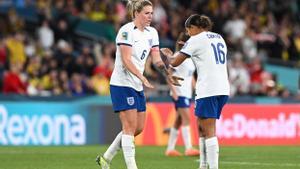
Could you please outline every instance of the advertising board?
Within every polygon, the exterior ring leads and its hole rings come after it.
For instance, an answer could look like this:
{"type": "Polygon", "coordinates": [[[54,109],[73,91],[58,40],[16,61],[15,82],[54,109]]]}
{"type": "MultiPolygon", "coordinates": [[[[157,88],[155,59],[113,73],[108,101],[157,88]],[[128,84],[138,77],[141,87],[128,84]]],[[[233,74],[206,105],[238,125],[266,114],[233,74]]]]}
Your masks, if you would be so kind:
{"type": "MultiPolygon", "coordinates": [[[[267,105],[245,104],[227,104],[224,108],[220,120],[217,121],[217,131],[216,131],[220,144],[233,146],[236,145],[300,145],[300,105],[295,104],[285,105],[267,105]]],[[[175,118],[175,110],[172,103],[149,103],[147,106],[147,113],[145,129],[143,133],[136,138],[136,143],[140,145],[166,145],[168,140],[168,134],[166,134],[167,129],[171,127],[175,118]]],[[[194,114],[193,107],[191,107],[191,125],[192,141],[194,145],[197,145],[198,139],[197,122],[194,114]]],[[[181,132],[179,135],[178,144],[182,144],[181,132]]]]}

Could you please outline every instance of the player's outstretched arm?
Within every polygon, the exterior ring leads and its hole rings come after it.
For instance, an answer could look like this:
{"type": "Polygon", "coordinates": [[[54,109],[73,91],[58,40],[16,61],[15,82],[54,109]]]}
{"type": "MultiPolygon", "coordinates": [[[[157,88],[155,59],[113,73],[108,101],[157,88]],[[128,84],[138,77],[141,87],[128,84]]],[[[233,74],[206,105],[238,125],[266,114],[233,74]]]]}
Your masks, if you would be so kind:
{"type": "Polygon", "coordinates": [[[162,58],[166,58],[163,60],[168,60],[169,64],[174,67],[176,67],[180,65],[187,57],[186,55],[180,52],[176,52],[174,55],[173,52],[168,48],[161,48],[160,50],[162,54],[162,58]]]}
{"type": "Polygon", "coordinates": [[[121,55],[122,61],[127,70],[129,71],[141,80],[144,85],[149,88],[154,88],[154,86],[148,81],[146,77],[143,76],[143,74],[141,74],[133,63],[131,59],[131,55],[132,49],[131,47],[125,45],[121,45],[120,47],[122,55],[121,53],[121,55]]]}
{"type": "Polygon", "coordinates": [[[183,48],[186,42],[191,37],[184,32],[181,32],[179,35],[175,46],[177,54],[176,52],[175,54],[168,48],[163,48],[159,51],[161,51],[161,57],[164,63],[170,65],[174,66],[175,67],[181,64],[186,58],[186,56],[179,58],[178,57],[176,61],[175,59],[177,56],[178,55],[182,53],[178,52],[179,51],[183,48]]]}
{"type": "Polygon", "coordinates": [[[161,57],[158,46],[152,49],[151,54],[152,58],[152,62],[159,71],[163,73],[162,74],[166,75],[168,81],[174,85],[179,86],[181,86],[179,82],[180,80],[184,80],[183,78],[177,77],[172,75],[173,73],[172,69],[170,69],[169,64],[164,62],[161,57]]]}

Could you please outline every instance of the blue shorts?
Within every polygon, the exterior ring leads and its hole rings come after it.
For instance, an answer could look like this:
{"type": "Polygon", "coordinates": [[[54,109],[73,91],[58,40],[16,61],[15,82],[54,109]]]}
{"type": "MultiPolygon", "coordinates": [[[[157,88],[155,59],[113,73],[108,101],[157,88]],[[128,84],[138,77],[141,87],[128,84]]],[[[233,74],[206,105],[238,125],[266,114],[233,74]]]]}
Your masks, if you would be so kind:
{"type": "Polygon", "coordinates": [[[219,119],[220,117],[223,106],[225,105],[228,99],[228,96],[224,95],[219,95],[221,96],[214,96],[203,98],[197,99],[195,102],[195,115],[200,118],[212,118],[219,119]]]}
{"type": "Polygon", "coordinates": [[[175,103],[175,105],[176,110],[178,108],[189,108],[191,104],[191,99],[186,97],[179,96],[178,99],[179,100],[174,100],[173,98],[174,105],[175,103]]]}
{"type": "Polygon", "coordinates": [[[110,90],[111,98],[113,106],[114,111],[117,113],[121,111],[123,111],[133,109],[137,109],[137,112],[144,112],[146,109],[146,100],[143,91],[137,91],[132,88],[129,87],[119,86],[110,85],[110,90]]]}

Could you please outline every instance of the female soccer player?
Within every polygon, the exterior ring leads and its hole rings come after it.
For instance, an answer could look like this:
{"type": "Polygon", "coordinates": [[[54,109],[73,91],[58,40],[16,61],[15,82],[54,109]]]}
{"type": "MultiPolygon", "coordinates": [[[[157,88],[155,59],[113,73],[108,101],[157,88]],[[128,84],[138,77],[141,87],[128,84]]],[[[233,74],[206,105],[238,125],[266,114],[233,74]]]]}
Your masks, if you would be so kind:
{"type": "Polygon", "coordinates": [[[227,72],[227,63],[226,59],[227,53],[227,47],[225,42],[221,35],[210,31],[212,27],[211,19],[206,16],[196,14],[192,15],[186,20],[185,25],[187,32],[191,37],[185,44],[185,46],[178,52],[173,55],[173,52],[168,49],[161,49],[162,53],[172,59],[170,62],[172,66],[176,67],[182,63],[187,58],[191,58],[196,66],[198,76],[196,84],[196,89],[195,114],[198,118],[199,132],[200,136],[199,140],[200,154],[200,169],[206,169],[208,164],[209,169],[218,169],[218,165],[219,149],[218,140],[216,136],[216,119],[219,119],[223,107],[226,103],[228,99],[230,89],[227,72]]]}
{"type": "MultiPolygon", "coordinates": [[[[173,126],[170,130],[168,144],[167,149],[165,153],[166,156],[181,156],[182,154],[178,151],[175,148],[179,130],[181,126],[182,137],[184,142],[185,147],[185,151],[184,155],[189,156],[195,156],[199,155],[199,150],[193,148],[192,145],[190,130],[190,107],[191,99],[193,92],[193,85],[191,85],[195,83],[194,75],[195,67],[191,59],[187,59],[180,65],[174,70],[174,75],[181,77],[185,79],[181,85],[182,86],[174,86],[171,84],[169,84],[171,92],[170,93],[172,97],[176,110],[176,119],[173,126]]],[[[182,32],[179,36],[176,45],[176,51],[178,51],[182,48],[184,44],[189,38],[187,34],[182,32]]]]}
{"type": "Polygon", "coordinates": [[[116,137],[103,156],[99,156],[95,159],[102,169],[109,169],[111,160],[116,154],[118,150],[122,148],[127,169],[137,169],[135,158],[135,152],[134,137],[141,133],[144,127],[146,104],[143,89],[143,85],[149,88],[154,88],[143,75],[145,65],[148,55],[151,55],[152,61],[159,69],[164,70],[168,76],[168,80],[175,85],[179,84],[176,77],[172,77],[170,73],[169,75],[165,66],[161,59],[159,51],[159,41],[157,32],[150,24],[152,20],[153,12],[152,3],[148,0],[128,0],[128,8],[131,14],[133,21],[122,26],[119,31],[116,38],[117,49],[116,54],[115,67],[112,74],[110,82],[110,89],[113,106],[114,111],[118,113],[122,124],[122,130],[116,137]]]}

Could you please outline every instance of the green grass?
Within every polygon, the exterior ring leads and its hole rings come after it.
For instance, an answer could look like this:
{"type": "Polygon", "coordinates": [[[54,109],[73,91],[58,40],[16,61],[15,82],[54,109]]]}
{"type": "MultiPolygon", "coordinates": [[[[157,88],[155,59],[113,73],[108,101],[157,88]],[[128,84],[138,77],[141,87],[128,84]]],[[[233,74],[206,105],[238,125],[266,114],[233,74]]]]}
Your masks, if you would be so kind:
{"type": "MultiPolygon", "coordinates": [[[[106,150],[107,146],[79,146],[57,147],[10,147],[2,146],[0,149],[0,169],[99,169],[95,162],[95,158],[98,153],[102,153],[106,150]]],[[[283,169],[300,169],[300,147],[293,147],[285,146],[273,147],[221,147],[220,154],[220,169],[283,169]]],[[[150,146],[146,147],[136,147],[137,161],[139,169],[198,169],[198,157],[165,157],[164,154],[165,147],[150,146]]],[[[113,160],[111,168],[114,169],[126,169],[122,154],[120,151],[119,153],[113,160]]],[[[183,147],[179,147],[179,151],[183,151],[183,147]]]]}

